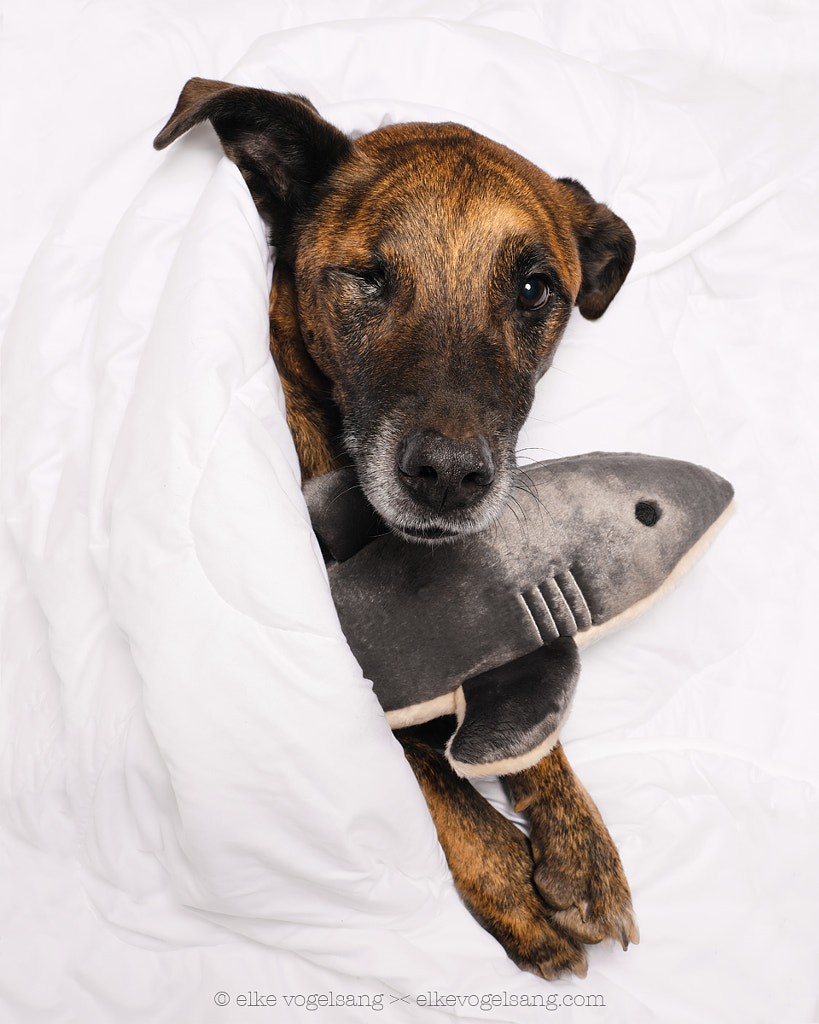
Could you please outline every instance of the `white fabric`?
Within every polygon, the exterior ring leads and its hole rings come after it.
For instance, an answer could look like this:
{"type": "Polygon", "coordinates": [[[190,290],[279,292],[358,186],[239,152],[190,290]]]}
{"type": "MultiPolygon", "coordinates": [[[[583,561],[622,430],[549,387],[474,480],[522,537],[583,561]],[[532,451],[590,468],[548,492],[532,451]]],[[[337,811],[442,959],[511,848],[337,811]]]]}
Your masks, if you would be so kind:
{"type": "Polygon", "coordinates": [[[95,4],[71,0],[10,1],[3,13],[0,60],[4,150],[0,252],[2,347],[2,841],[0,1011],[3,1021],[329,1021],[542,1020],[549,1009],[522,1007],[526,999],[557,1000],[558,1020],[672,1024],[819,1021],[816,631],[817,573],[817,103],[818,11],[809,3],[651,2],[354,0],[272,4],[269,0],[95,4]],[[418,790],[339,631],[304,508],[265,331],[269,261],[262,228],[240,177],[204,125],[161,155],[149,145],[192,74],[304,93],[338,126],[357,133],[396,119],[459,119],[511,145],[556,175],[574,175],[630,222],[639,243],[634,271],[607,315],[595,325],[574,319],[520,441],[522,460],[600,449],[641,451],[703,462],[734,482],[740,509],[701,564],[650,614],[585,653],[580,692],[564,736],[569,757],[601,808],[624,859],[643,936],[639,948],[592,948],[588,978],[549,984],[520,973],[458,903],[418,790]]]}

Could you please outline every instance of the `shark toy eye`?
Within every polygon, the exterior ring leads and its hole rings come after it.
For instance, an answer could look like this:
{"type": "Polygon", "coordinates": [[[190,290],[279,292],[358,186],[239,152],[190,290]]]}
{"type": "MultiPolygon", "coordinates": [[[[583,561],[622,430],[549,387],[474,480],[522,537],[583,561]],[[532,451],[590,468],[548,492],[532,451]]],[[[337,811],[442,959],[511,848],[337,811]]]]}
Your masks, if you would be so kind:
{"type": "Polygon", "coordinates": [[[638,501],[635,507],[635,517],[639,522],[648,527],[654,527],[660,518],[661,512],[659,506],[655,501],[638,501]]]}

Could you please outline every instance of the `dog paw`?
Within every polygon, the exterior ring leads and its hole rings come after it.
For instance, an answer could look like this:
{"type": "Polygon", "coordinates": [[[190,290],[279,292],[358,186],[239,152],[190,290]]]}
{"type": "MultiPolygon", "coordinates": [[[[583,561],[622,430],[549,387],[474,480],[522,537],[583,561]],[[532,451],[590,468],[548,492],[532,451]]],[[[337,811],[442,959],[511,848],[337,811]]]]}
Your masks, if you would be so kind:
{"type": "Polygon", "coordinates": [[[535,864],[534,881],[539,894],[550,909],[551,920],[557,929],[580,943],[597,943],[610,938],[625,948],[640,941],[630,891],[618,852],[596,806],[568,765],[561,750],[557,748],[546,761],[525,773],[509,778],[508,787],[518,810],[524,810],[529,820],[532,852],[535,864]]]}
{"type": "Polygon", "coordinates": [[[555,925],[574,939],[592,944],[608,939],[616,940],[625,951],[630,944],[639,944],[639,931],[634,914],[629,890],[619,860],[602,868],[596,868],[589,866],[600,861],[597,857],[572,865],[569,873],[558,874],[552,864],[539,862],[535,876],[536,885],[545,902],[553,908],[551,918],[555,925]]]}
{"type": "Polygon", "coordinates": [[[577,811],[570,834],[540,819],[536,813],[532,815],[532,843],[536,867],[534,878],[536,886],[545,903],[551,908],[553,924],[576,940],[587,943],[596,943],[608,939],[619,942],[625,951],[629,944],[639,943],[639,932],[633,910],[630,891],[618,852],[596,809],[592,804],[586,813],[577,811]]]}
{"type": "Polygon", "coordinates": [[[516,965],[547,980],[552,980],[569,973],[586,976],[587,959],[582,940],[560,928],[552,919],[552,911],[542,898],[535,881],[536,864],[530,842],[516,826],[484,799],[468,781],[455,775],[443,757],[412,730],[398,730],[396,735],[420,784],[432,816],[457,889],[466,906],[478,922],[497,940],[516,965]]]}
{"type": "Polygon", "coordinates": [[[544,922],[538,930],[538,934],[516,949],[507,948],[507,953],[518,967],[549,981],[554,981],[564,976],[573,974],[581,978],[586,976],[588,968],[587,956],[582,943],[544,922]]]}
{"type": "Polygon", "coordinates": [[[510,959],[520,968],[547,980],[553,980],[570,973],[584,978],[587,971],[587,955],[583,944],[585,940],[570,928],[565,928],[557,921],[553,910],[542,897],[536,881],[536,865],[532,858],[531,847],[513,825],[514,831],[503,844],[496,842],[469,884],[459,870],[455,872],[461,894],[472,914],[502,945],[510,959]]]}
{"type": "Polygon", "coordinates": [[[533,886],[528,891],[512,911],[506,912],[496,906],[488,915],[480,912],[473,904],[470,909],[484,927],[500,942],[510,959],[520,968],[547,980],[555,980],[570,973],[585,978],[587,971],[587,957],[583,942],[555,925],[547,908],[533,886]]]}

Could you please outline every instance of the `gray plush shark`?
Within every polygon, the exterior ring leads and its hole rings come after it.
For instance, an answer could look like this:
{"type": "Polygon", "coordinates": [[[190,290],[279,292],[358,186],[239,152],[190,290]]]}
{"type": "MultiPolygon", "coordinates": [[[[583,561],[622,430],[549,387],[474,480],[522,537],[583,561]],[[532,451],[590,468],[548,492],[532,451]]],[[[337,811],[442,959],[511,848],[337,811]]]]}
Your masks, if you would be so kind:
{"type": "Polygon", "coordinates": [[[436,545],[410,542],[384,529],[363,496],[352,470],[340,470],[307,482],[305,492],[314,529],[325,549],[331,589],[344,633],[394,729],[454,713],[458,723],[447,746],[447,757],[459,775],[474,776],[520,771],[540,760],[553,746],[569,710],[579,674],[578,646],[638,615],[662,593],[700,556],[732,507],[732,485],[710,470],[682,461],[635,454],[595,453],[537,463],[520,470],[514,494],[500,520],[486,531],[436,545]]]}

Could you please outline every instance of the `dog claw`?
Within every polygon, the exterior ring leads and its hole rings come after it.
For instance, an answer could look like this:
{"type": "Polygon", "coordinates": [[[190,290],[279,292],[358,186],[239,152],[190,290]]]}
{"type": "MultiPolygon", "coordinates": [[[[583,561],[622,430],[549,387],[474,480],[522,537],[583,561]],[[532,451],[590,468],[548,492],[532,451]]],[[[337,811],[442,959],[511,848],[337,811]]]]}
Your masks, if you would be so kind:
{"type": "Polygon", "coordinates": [[[548,963],[538,965],[538,969],[533,972],[545,980],[552,982],[557,981],[568,976],[573,976],[583,980],[587,976],[588,972],[588,963],[584,958],[583,962],[578,963],[570,967],[560,969],[556,969],[548,963]]]}
{"type": "Polygon", "coordinates": [[[588,971],[588,961],[585,949],[581,946],[574,946],[567,957],[565,949],[561,951],[555,950],[554,954],[548,959],[543,959],[533,963],[524,963],[520,961],[516,961],[520,967],[548,981],[557,981],[568,976],[575,976],[579,978],[586,978],[588,971]]]}
{"type": "Polygon", "coordinates": [[[588,963],[589,962],[585,961],[576,967],[574,972],[577,977],[582,979],[586,977],[588,972],[588,963]]]}
{"type": "Polygon", "coordinates": [[[624,951],[628,949],[629,944],[637,945],[640,941],[640,935],[638,926],[636,922],[633,918],[628,922],[628,926],[621,922],[618,929],[621,944],[624,951]]]}

